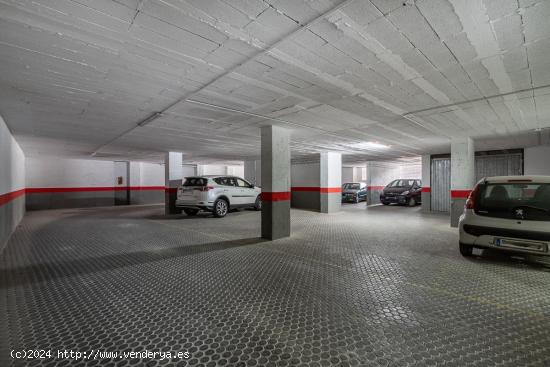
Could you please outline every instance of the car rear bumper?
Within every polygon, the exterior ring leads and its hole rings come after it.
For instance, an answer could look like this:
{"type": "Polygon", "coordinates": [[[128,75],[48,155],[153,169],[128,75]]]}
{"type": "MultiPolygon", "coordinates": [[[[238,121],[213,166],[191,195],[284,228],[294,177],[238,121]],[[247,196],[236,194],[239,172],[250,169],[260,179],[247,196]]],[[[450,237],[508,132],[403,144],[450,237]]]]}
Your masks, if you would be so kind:
{"type": "Polygon", "coordinates": [[[546,256],[550,256],[550,232],[521,229],[512,229],[501,226],[489,225],[486,223],[477,223],[470,219],[476,214],[463,214],[460,219],[459,224],[459,238],[460,243],[473,246],[477,248],[487,248],[505,251],[546,256]]]}
{"type": "Polygon", "coordinates": [[[381,196],[380,199],[381,202],[390,203],[402,204],[406,204],[408,199],[407,198],[406,196],[381,196]]]}
{"type": "Polygon", "coordinates": [[[209,211],[213,210],[213,203],[201,202],[190,202],[186,201],[176,200],[175,206],[179,208],[183,208],[183,209],[187,208],[190,209],[205,210],[209,211]]]}

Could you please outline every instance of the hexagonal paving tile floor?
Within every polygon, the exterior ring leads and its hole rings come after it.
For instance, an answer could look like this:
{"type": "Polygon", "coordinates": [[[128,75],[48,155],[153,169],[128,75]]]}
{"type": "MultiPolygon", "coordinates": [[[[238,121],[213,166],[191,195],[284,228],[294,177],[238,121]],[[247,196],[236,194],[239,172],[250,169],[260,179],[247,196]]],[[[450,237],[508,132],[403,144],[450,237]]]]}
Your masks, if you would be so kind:
{"type": "Polygon", "coordinates": [[[520,259],[486,252],[472,259],[462,259],[457,250],[457,230],[449,228],[447,216],[421,213],[419,208],[397,207],[372,207],[366,210],[364,204],[345,205],[342,212],[329,215],[297,210],[292,211],[292,237],[271,242],[259,239],[260,214],[253,211],[235,212],[220,220],[207,215],[164,217],[159,205],[29,212],[0,255],[0,365],[93,366],[169,365],[189,366],[550,366],[550,272],[538,259],[520,259]],[[52,351],[52,358],[12,359],[10,353],[28,350],[52,351]],[[83,353],[78,356],[58,355],[57,350],[83,353]],[[152,358],[144,353],[165,352],[152,358]]]}

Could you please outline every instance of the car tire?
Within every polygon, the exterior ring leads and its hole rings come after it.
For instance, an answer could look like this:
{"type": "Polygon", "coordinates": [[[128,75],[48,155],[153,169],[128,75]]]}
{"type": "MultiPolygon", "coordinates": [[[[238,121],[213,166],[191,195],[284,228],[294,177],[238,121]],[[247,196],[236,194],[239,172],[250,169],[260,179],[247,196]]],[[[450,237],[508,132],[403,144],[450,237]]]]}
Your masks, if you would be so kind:
{"type": "Polygon", "coordinates": [[[356,205],[357,204],[361,201],[360,200],[359,196],[356,196],[354,201],[356,205]]]}
{"type": "Polygon", "coordinates": [[[387,206],[388,204],[389,206],[389,202],[382,202],[382,204],[387,206]]]}
{"type": "Polygon", "coordinates": [[[196,216],[199,211],[198,209],[184,208],[183,211],[186,215],[191,216],[196,216]]]}
{"type": "Polygon", "coordinates": [[[262,207],[262,204],[261,195],[258,195],[255,201],[254,208],[254,210],[259,211],[261,211],[262,207]]]}
{"type": "Polygon", "coordinates": [[[467,257],[471,257],[473,254],[473,245],[471,245],[460,243],[459,245],[459,249],[462,256],[467,257]]]}
{"type": "Polygon", "coordinates": [[[229,210],[229,203],[224,199],[217,199],[214,204],[213,209],[213,214],[216,218],[220,218],[225,217],[229,210]]]}
{"type": "Polygon", "coordinates": [[[411,197],[408,202],[408,206],[412,207],[416,206],[416,199],[413,197],[411,197]]]}

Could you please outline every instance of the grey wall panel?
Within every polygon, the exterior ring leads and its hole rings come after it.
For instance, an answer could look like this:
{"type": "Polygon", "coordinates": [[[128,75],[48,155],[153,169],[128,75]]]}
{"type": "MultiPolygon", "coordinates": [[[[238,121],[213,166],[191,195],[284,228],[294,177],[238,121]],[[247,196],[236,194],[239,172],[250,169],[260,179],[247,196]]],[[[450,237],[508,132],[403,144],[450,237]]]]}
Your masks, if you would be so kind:
{"type": "Polygon", "coordinates": [[[291,191],[291,207],[295,208],[313,210],[319,211],[321,209],[320,204],[320,192],[316,191],[291,191]]]}
{"type": "Polygon", "coordinates": [[[498,176],[523,175],[523,154],[519,153],[512,154],[486,155],[476,156],[475,160],[476,178],[476,182],[485,177],[498,176]]]}
{"type": "Polygon", "coordinates": [[[61,209],[62,208],[75,208],[101,206],[110,206],[115,204],[114,191],[87,191],[83,192],[67,192],[45,193],[27,193],[27,200],[26,204],[27,210],[61,209]]]}
{"type": "Polygon", "coordinates": [[[164,190],[132,190],[130,193],[130,203],[139,205],[146,204],[151,204],[164,203],[165,195],[164,190]]]}
{"type": "Polygon", "coordinates": [[[373,205],[380,204],[380,194],[381,194],[383,190],[377,189],[369,188],[367,192],[367,205],[373,205]]]}
{"type": "Polygon", "coordinates": [[[25,194],[7,202],[0,206],[0,253],[2,252],[10,236],[17,226],[23,217],[25,213],[25,194]]]}
{"type": "Polygon", "coordinates": [[[431,210],[439,212],[449,212],[451,200],[450,196],[451,180],[451,162],[450,158],[437,158],[431,160],[431,210]]]}

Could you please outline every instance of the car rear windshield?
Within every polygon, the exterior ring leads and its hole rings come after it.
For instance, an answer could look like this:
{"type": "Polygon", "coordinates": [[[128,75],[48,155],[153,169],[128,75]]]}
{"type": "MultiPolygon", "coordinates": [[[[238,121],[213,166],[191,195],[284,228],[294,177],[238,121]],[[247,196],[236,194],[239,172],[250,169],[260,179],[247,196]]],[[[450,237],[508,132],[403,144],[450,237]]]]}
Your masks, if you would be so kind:
{"type": "Polygon", "coordinates": [[[347,183],[343,185],[343,189],[350,190],[359,190],[360,188],[360,184],[358,183],[347,183]]]}
{"type": "Polygon", "coordinates": [[[399,188],[404,187],[410,187],[414,185],[415,180],[394,180],[396,181],[392,181],[388,186],[389,187],[399,188]]]}
{"type": "Polygon", "coordinates": [[[480,185],[476,200],[476,204],[475,209],[477,214],[485,216],[523,220],[550,221],[550,184],[544,183],[492,183],[480,185]]]}
{"type": "Polygon", "coordinates": [[[206,186],[207,184],[208,179],[207,178],[193,177],[189,177],[191,178],[186,178],[185,183],[184,181],[183,186],[206,186]]]}

